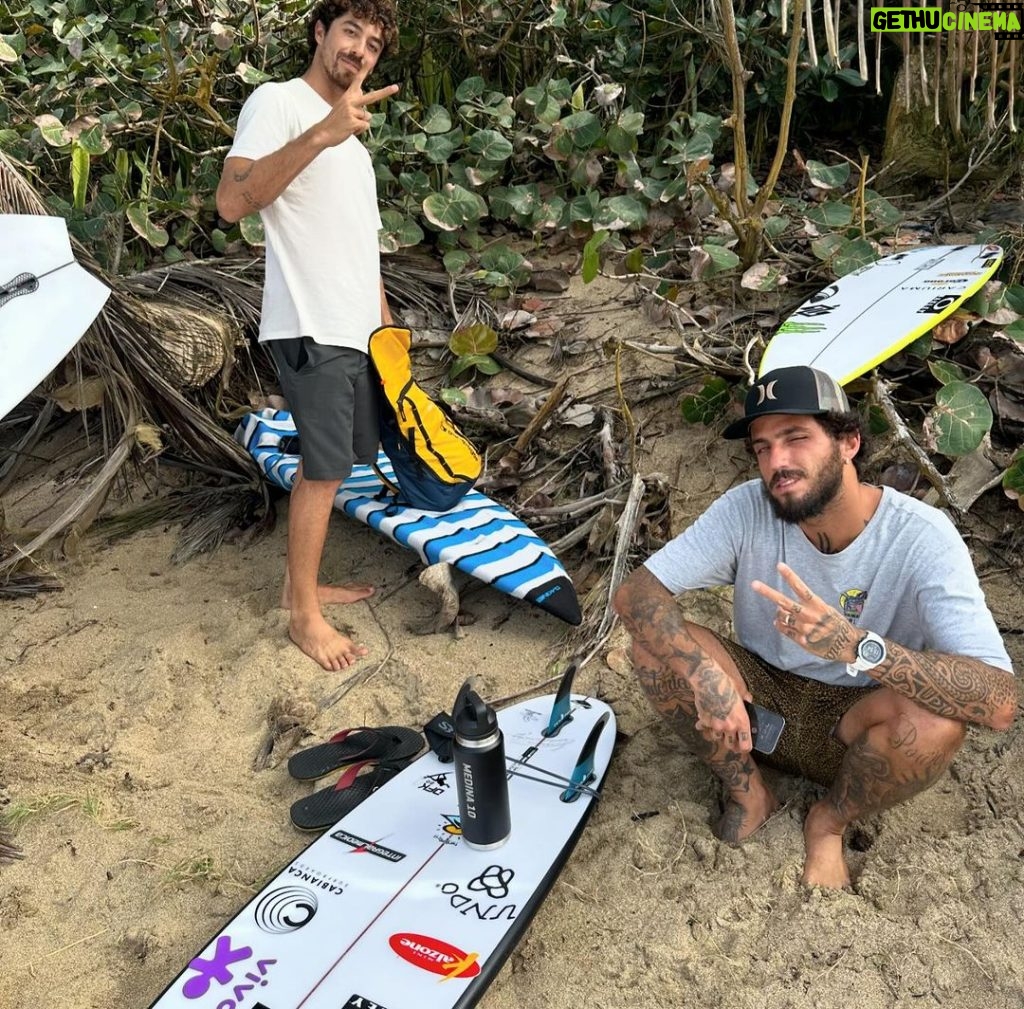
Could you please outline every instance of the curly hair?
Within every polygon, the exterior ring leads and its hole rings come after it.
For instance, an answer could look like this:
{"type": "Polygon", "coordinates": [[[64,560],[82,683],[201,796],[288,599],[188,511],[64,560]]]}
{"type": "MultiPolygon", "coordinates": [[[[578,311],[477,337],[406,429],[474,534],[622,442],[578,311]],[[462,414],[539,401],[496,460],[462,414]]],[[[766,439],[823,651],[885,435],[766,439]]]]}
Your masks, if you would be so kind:
{"type": "Polygon", "coordinates": [[[381,55],[388,55],[396,49],[398,36],[396,7],[393,0],[320,0],[311,11],[307,27],[307,36],[309,47],[310,58],[314,57],[318,44],[315,37],[315,26],[321,22],[326,32],[337,17],[349,15],[372,24],[381,30],[383,38],[383,50],[381,55]]]}
{"type": "Polygon", "coordinates": [[[860,445],[857,452],[852,461],[859,475],[861,471],[862,457],[867,454],[865,447],[868,443],[869,437],[868,425],[865,419],[860,413],[852,411],[848,412],[830,411],[828,413],[814,417],[833,440],[837,440],[843,435],[860,434],[860,445]]]}

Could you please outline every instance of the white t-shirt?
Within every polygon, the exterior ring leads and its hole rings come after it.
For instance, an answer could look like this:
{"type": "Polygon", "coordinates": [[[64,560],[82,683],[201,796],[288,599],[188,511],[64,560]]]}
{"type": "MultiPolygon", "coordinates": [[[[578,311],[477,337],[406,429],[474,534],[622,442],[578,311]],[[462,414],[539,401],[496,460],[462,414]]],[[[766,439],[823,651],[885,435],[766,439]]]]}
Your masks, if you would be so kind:
{"type": "MultiPolygon", "coordinates": [[[[373,167],[369,154],[354,135],[341,144],[320,153],[261,214],[267,239],[265,275],[259,341],[308,336],[322,344],[349,347],[366,352],[370,333],[381,324],[379,233],[381,227],[373,167]]],[[[264,83],[249,96],[240,113],[235,139],[228,156],[257,160],[275,152],[325,117],[332,107],[300,77],[289,81],[264,83]]]]}
{"type": "Polygon", "coordinates": [[[783,561],[823,600],[843,613],[852,623],[915,651],[928,650],[972,657],[1012,672],[1012,666],[995,623],[987,606],[967,548],[951,521],[941,511],[885,486],[878,508],[859,536],[842,551],[829,555],[816,550],[799,527],[776,518],[761,480],[752,480],[728,491],[682,533],[646,561],[645,566],[672,593],[718,585],[734,585],[734,627],[738,643],[773,666],[804,677],[844,686],[868,686],[875,682],[866,674],[848,676],[845,664],[820,659],[777,631],[773,623],[777,607],[749,587],[756,578],[792,598],[794,594],[775,566],[783,561]]]}

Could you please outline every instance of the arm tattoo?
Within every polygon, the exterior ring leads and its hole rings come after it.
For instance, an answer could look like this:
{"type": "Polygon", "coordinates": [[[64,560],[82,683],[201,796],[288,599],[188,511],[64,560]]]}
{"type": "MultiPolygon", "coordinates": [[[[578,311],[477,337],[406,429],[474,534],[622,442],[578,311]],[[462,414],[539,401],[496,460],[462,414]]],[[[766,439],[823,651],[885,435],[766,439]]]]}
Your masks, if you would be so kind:
{"type": "MultiPolygon", "coordinates": [[[[622,587],[616,601],[619,614],[634,640],[639,641],[674,674],[674,685],[697,697],[705,711],[716,717],[725,717],[735,699],[735,693],[720,671],[715,668],[709,655],[684,629],[682,617],[672,597],[660,582],[645,568],[638,568],[622,587]]],[[[659,711],[665,712],[652,697],[652,701],[659,711]]]]}
{"type": "Polygon", "coordinates": [[[1013,675],[973,658],[934,652],[916,652],[887,640],[888,660],[871,672],[873,678],[930,711],[950,719],[996,727],[1001,713],[1016,708],[1016,689],[1013,675]]]}
{"type": "Polygon", "coordinates": [[[829,661],[851,661],[848,657],[855,653],[856,632],[852,625],[835,611],[830,610],[821,617],[806,635],[810,651],[829,661]]]}
{"type": "Polygon", "coordinates": [[[260,203],[250,194],[248,190],[242,190],[242,196],[248,206],[251,207],[254,212],[257,212],[262,209],[260,203]]]}
{"type": "Polygon", "coordinates": [[[252,173],[255,163],[255,162],[241,171],[236,171],[233,176],[234,181],[237,183],[241,183],[247,180],[252,173]]]}

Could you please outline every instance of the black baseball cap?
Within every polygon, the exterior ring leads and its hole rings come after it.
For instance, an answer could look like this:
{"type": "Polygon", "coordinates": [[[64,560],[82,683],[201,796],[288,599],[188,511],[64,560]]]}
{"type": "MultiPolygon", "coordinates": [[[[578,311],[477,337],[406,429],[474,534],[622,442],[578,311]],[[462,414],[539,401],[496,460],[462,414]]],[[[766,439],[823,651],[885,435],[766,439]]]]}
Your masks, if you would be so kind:
{"type": "Polygon", "coordinates": [[[851,411],[850,404],[843,389],[832,377],[805,364],[774,369],[759,378],[746,394],[744,416],[725,427],[723,434],[726,439],[740,439],[748,436],[750,424],[759,417],[773,414],[820,415],[833,411],[844,413],[851,411]]]}

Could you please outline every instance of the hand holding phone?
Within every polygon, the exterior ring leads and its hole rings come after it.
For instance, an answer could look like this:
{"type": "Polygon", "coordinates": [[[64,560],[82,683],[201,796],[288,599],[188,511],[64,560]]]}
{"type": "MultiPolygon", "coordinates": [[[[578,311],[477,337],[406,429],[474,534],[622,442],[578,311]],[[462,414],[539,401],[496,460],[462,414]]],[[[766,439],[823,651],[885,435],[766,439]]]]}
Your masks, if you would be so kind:
{"type": "Polygon", "coordinates": [[[770,755],[776,748],[780,737],[785,726],[785,719],[782,715],[752,703],[744,701],[744,705],[750,721],[752,745],[754,751],[770,755]]]}

